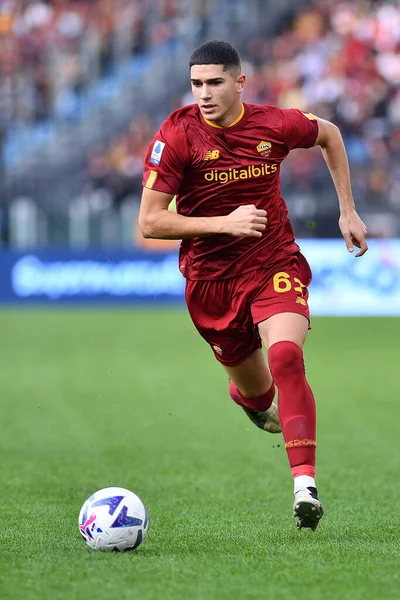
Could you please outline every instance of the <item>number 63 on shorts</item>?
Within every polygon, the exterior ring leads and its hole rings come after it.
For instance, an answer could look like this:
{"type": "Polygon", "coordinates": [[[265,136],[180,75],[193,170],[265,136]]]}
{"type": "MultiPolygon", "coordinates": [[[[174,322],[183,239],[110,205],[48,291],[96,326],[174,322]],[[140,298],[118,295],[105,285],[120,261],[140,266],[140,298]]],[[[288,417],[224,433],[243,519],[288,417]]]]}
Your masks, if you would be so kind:
{"type": "Polygon", "coordinates": [[[261,287],[260,291],[252,303],[251,308],[254,322],[258,323],[275,314],[286,312],[291,312],[300,313],[310,320],[308,304],[308,287],[312,280],[311,270],[304,256],[300,252],[289,258],[286,265],[281,264],[272,275],[265,286],[261,287]]]}

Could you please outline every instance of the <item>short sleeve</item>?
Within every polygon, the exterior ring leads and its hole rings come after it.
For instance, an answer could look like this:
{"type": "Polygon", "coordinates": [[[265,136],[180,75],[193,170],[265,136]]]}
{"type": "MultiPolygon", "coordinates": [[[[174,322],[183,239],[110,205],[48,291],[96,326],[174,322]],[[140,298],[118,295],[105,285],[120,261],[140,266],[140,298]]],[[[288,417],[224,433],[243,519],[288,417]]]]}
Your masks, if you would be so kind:
{"type": "Polygon", "coordinates": [[[283,140],[289,151],[295,148],[309,148],[315,145],[318,134],[318,122],[316,117],[310,113],[305,113],[297,109],[283,109],[282,112],[283,116],[282,129],[283,140]]]}
{"type": "Polygon", "coordinates": [[[184,170],[188,161],[188,152],[187,141],[184,129],[178,124],[173,124],[166,119],[153,139],[146,153],[142,183],[144,187],[171,194],[176,194],[178,191],[184,176],[184,170]]]}

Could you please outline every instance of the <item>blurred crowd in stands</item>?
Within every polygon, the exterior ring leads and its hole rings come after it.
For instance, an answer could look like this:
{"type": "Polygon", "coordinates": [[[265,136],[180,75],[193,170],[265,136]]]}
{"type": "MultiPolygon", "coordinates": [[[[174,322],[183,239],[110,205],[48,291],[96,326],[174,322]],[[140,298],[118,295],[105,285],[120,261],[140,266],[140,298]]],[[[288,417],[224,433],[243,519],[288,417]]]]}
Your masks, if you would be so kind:
{"type": "MultiPolygon", "coordinates": [[[[150,3],[142,0],[2,0],[0,6],[0,117],[5,127],[16,120],[26,123],[56,118],[63,105],[77,97],[89,87],[90,83],[112,71],[120,58],[129,55],[136,55],[143,50],[144,14],[150,3]]],[[[157,0],[159,18],[169,20],[173,11],[173,1],[157,0]]]]}
{"type": "MultiPolygon", "coordinates": [[[[372,233],[378,236],[400,235],[400,2],[364,0],[354,1],[314,0],[304,3],[281,21],[274,36],[263,36],[261,29],[238,46],[243,60],[243,70],[248,77],[243,99],[248,102],[300,108],[335,122],[342,131],[351,164],[354,193],[372,233]]],[[[191,5],[199,43],[207,39],[208,21],[212,16],[213,0],[190,3],[178,0],[55,0],[48,2],[37,0],[4,0],[0,5],[0,131],[6,140],[8,130],[16,121],[35,122],[54,119],[96,79],[110,73],[122,56],[138,56],[154,44],[178,35],[185,18],[185,7],[191,5]],[[155,14],[149,31],[147,16],[150,6],[155,14]]],[[[101,189],[117,207],[128,197],[140,197],[144,153],[161,120],[153,114],[135,114],[127,129],[104,143],[94,145],[87,153],[85,193],[89,199],[101,189]]],[[[327,231],[322,224],[316,234],[323,236],[337,235],[337,208],[332,186],[320,152],[316,150],[293,152],[285,163],[282,176],[282,188],[300,235],[312,235],[313,224],[321,213],[326,217],[327,231]]],[[[193,102],[187,87],[169,99],[163,98],[165,116],[180,105],[193,102]]],[[[268,19],[268,10],[261,10],[266,3],[260,1],[260,13],[268,19]]],[[[246,7],[246,1],[234,0],[233,5],[246,7]]]]}

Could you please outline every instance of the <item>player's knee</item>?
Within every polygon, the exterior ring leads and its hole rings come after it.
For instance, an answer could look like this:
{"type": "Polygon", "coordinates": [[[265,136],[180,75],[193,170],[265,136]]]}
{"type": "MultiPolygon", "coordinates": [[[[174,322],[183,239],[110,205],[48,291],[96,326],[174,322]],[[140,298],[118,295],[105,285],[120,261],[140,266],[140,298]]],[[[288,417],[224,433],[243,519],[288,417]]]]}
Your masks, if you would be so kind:
{"type": "Polygon", "coordinates": [[[290,374],[303,373],[304,369],[303,354],[302,349],[293,342],[289,341],[283,341],[273,344],[268,351],[268,359],[272,374],[279,387],[279,379],[286,377],[290,374]]]}

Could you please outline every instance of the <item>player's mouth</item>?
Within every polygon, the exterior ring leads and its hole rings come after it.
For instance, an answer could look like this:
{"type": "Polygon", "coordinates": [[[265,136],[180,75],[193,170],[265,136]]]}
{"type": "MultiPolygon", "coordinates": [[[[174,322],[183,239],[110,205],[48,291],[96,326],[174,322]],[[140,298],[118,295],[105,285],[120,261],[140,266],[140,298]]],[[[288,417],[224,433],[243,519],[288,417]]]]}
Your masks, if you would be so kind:
{"type": "Polygon", "coordinates": [[[206,104],[202,105],[202,111],[207,114],[211,113],[217,108],[216,105],[210,104],[206,104]]]}

